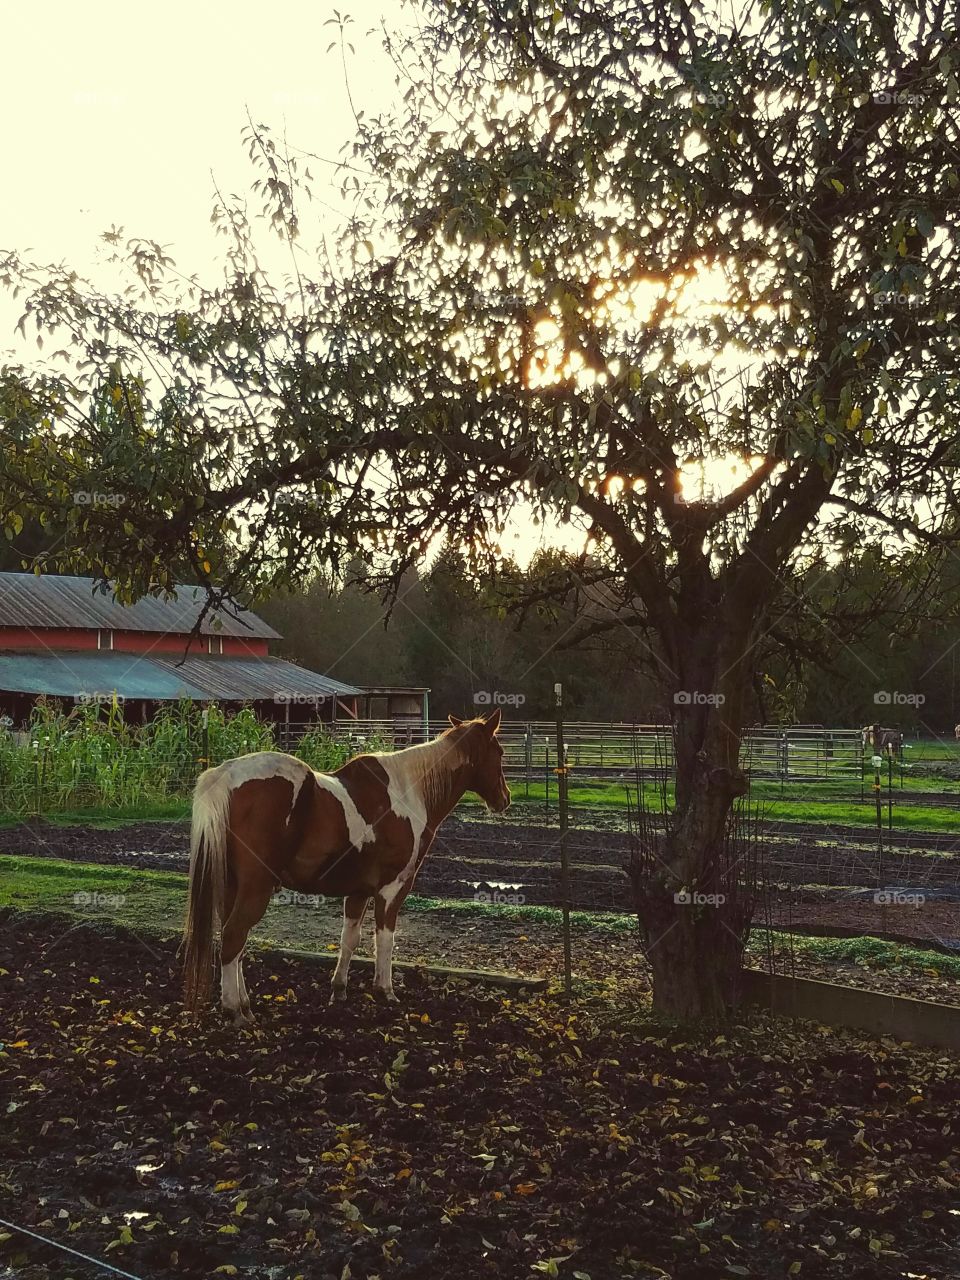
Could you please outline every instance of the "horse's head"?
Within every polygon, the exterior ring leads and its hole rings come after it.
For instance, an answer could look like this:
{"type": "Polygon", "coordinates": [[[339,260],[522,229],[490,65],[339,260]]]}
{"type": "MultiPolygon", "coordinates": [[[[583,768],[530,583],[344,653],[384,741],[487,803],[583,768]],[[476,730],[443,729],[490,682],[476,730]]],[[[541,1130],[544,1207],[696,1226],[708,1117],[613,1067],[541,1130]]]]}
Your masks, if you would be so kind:
{"type": "Polygon", "coordinates": [[[504,812],[510,804],[511,798],[503,770],[503,749],[497,736],[500,725],[501,714],[499,708],[489,718],[464,722],[451,715],[449,719],[452,726],[463,730],[462,745],[470,763],[470,769],[466,789],[475,792],[493,812],[504,812]]]}

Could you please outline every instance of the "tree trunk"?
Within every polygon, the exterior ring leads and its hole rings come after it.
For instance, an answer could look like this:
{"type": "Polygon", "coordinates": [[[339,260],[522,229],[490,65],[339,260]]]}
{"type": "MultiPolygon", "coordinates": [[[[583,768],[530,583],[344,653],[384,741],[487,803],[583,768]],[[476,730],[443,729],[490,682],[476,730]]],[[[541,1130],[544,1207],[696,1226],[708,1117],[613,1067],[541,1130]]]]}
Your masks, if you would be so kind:
{"type": "Polygon", "coordinates": [[[747,786],[739,765],[743,703],[749,676],[743,656],[749,649],[745,635],[735,636],[727,626],[712,632],[703,627],[696,633],[683,656],[682,687],[675,696],[675,734],[676,804],[668,818],[666,835],[642,868],[634,867],[632,873],[637,909],[653,976],[655,1010],[684,1021],[721,1018],[737,1003],[744,937],[753,905],[749,895],[739,894],[736,864],[726,865],[732,806],[747,786]]]}

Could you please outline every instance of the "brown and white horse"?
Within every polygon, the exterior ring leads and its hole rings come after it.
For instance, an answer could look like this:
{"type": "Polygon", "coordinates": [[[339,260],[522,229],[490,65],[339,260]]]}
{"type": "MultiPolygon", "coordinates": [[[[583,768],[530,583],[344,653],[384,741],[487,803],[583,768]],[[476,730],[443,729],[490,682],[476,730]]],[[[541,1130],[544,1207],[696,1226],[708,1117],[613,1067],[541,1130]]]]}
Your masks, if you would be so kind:
{"type": "Polygon", "coordinates": [[[253,1021],[240,963],[249,930],[260,920],[278,885],[305,893],[345,897],[339,959],[333,977],[332,999],[345,998],[348,971],[370,897],[375,901],[375,992],[393,1001],[392,958],[397,915],[440,825],[467,790],[475,792],[494,811],[503,812],[511,801],[502,768],[503,750],[496,736],[500,721],[499,709],[489,718],[463,722],[450,715],[451,728],[432,741],[391,753],[358,755],[331,774],[318,773],[294,756],[273,752],[250,753],[203,772],[197,783],[193,803],[188,907],[184,935],[186,1004],[195,1009],[209,994],[218,922],[220,926],[221,1004],[229,1019],[238,1023],[253,1021]]]}

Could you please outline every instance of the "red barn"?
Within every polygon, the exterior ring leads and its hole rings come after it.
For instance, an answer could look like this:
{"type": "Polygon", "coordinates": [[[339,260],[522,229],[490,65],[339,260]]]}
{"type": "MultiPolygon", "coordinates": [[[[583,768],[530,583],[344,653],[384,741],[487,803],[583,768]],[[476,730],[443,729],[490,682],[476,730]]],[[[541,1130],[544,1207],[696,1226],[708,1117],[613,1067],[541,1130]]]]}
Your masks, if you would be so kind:
{"type": "Polygon", "coordinates": [[[19,724],[25,722],[37,697],[43,695],[69,703],[119,699],[129,720],[146,720],[158,704],[180,700],[252,705],[262,718],[298,726],[316,720],[355,719],[364,707],[365,691],[269,655],[268,645],[280,635],[249,610],[235,618],[222,614],[206,616],[197,636],[191,636],[206,597],[199,587],[177,587],[175,599],[144,598],[129,607],[117,603],[110,594],[96,590],[93,578],[0,572],[0,712],[19,724]]]}

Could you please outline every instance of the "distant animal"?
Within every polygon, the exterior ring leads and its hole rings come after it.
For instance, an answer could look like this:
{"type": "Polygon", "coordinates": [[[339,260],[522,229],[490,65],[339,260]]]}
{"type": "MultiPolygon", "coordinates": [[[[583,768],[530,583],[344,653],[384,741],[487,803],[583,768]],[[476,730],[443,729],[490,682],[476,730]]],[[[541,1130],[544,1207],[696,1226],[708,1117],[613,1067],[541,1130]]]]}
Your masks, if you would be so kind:
{"type": "Polygon", "coordinates": [[[450,715],[450,727],[434,740],[396,752],[358,755],[332,773],[318,773],[298,758],[279,752],[257,752],[227,761],[199,776],[193,799],[188,904],[183,943],[185,1002],[194,1009],[208,996],[212,977],[216,928],[220,926],[221,1005],[227,1017],[237,1025],[253,1021],[240,961],[249,931],[260,920],[275,890],[281,886],[305,894],[344,897],[344,914],[338,962],[332,980],[332,999],[345,999],[349,965],[361,933],[361,923],[371,897],[375,905],[375,993],[393,1001],[392,957],[398,913],[440,825],[467,790],[474,792],[496,813],[508,808],[511,796],[503,773],[503,749],[497,737],[501,717],[498,709],[487,719],[460,720],[450,715]]]}
{"type": "Polygon", "coordinates": [[[875,754],[882,754],[888,750],[895,755],[901,749],[903,737],[902,731],[890,728],[884,728],[878,725],[863,726],[862,732],[863,748],[872,747],[875,754]]]}
{"type": "Polygon", "coordinates": [[[960,724],[955,726],[955,739],[960,740],[960,724]]]}

